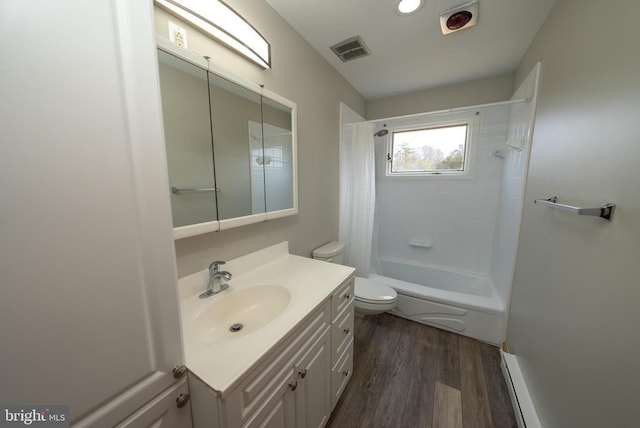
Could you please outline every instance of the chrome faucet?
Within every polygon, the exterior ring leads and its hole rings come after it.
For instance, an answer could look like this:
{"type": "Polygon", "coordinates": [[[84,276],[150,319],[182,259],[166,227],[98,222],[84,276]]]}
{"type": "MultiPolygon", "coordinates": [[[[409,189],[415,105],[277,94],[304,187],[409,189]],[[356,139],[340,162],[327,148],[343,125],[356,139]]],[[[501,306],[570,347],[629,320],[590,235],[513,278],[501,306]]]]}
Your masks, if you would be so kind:
{"type": "Polygon", "coordinates": [[[220,271],[220,266],[226,263],[223,261],[215,261],[210,264],[209,269],[209,282],[207,288],[207,290],[199,295],[200,298],[206,298],[219,293],[229,288],[229,284],[223,283],[222,284],[222,280],[228,281],[232,278],[232,274],[227,271],[220,271]]]}

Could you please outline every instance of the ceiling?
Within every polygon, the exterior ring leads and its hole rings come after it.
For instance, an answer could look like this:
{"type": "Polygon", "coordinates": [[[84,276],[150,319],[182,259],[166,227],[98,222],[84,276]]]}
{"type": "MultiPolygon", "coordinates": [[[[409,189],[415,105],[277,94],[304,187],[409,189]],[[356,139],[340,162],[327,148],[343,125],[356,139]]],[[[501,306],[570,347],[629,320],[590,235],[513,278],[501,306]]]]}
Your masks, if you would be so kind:
{"type": "Polygon", "coordinates": [[[425,0],[425,5],[415,14],[406,17],[395,13],[396,0],[265,0],[290,24],[342,75],[346,78],[363,97],[368,100],[508,73],[515,69],[556,0],[479,0],[478,25],[446,36],[440,31],[439,14],[469,0],[425,0]],[[356,35],[360,35],[371,52],[369,56],[343,63],[328,47],[356,35]]]}

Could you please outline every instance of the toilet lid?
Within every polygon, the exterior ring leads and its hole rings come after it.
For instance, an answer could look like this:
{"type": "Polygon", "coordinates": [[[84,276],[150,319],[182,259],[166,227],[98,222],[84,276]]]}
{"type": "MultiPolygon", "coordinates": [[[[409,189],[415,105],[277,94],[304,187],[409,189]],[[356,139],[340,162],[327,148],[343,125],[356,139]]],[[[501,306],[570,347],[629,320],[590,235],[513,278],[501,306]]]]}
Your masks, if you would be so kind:
{"type": "Polygon", "coordinates": [[[384,284],[364,278],[356,277],[354,289],[355,299],[363,302],[372,303],[387,303],[397,300],[397,294],[394,289],[384,284]]]}

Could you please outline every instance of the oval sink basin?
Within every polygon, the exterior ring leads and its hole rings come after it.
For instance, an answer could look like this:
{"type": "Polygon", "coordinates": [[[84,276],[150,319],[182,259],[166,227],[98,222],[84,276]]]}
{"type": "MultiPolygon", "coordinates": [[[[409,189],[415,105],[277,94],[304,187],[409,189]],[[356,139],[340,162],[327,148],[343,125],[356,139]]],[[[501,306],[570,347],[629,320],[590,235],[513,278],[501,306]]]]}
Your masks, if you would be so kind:
{"type": "Polygon", "coordinates": [[[275,285],[263,285],[236,290],[232,289],[219,295],[210,297],[211,303],[197,313],[193,322],[192,331],[200,341],[211,342],[228,340],[241,337],[251,333],[265,326],[283,312],[289,304],[291,297],[289,290],[281,286],[275,285]]]}

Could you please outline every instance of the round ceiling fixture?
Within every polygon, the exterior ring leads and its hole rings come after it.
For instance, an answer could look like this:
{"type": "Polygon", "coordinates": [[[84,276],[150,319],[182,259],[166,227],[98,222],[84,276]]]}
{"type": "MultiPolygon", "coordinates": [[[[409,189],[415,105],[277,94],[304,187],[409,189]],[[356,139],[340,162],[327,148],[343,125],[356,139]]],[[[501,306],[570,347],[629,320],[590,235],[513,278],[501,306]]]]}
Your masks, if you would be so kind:
{"type": "Polygon", "coordinates": [[[462,28],[470,22],[473,16],[472,12],[465,10],[452,14],[447,20],[446,23],[447,28],[451,30],[458,30],[462,28]]]}
{"type": "Polygon", "coordinates": [[[452,33],[470,28],[474,26],[478,23],[479,9],[478,4],[478,0],[473,0],[471,1],[457,6],[451,9],[445,11],[440,14],[440,24],[443,35],[447,35],[452,33]]]}
{"type": "Polygon", "coordinates": [[[396,0],[396,13],[403,16],[415,14],[420,10],[423,5],[423,0],[396,0]]]}

